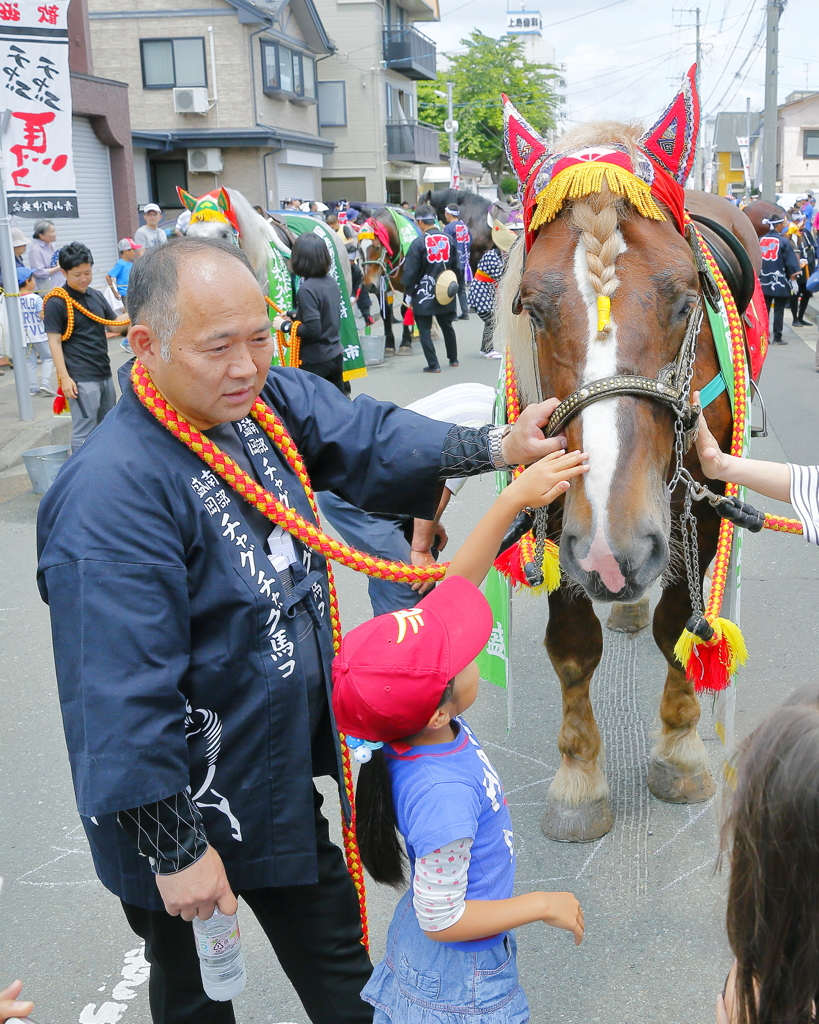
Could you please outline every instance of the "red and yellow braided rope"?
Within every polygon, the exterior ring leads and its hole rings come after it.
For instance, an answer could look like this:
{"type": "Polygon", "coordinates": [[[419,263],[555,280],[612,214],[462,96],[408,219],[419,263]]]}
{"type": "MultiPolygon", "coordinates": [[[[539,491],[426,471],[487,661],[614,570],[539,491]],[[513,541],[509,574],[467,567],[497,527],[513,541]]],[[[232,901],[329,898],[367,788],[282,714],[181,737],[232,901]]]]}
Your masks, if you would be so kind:
{"type": "MultiPolygon", "coordinates": [[[[301,363],[300,358],[300,348],[301,340],[297,332],[301,322],[293,318],[288,336],[281,330],[275,330],[280,366],[299,367],[301,363]]],[[[265,296],[266,303],[280,316],[287,316],[286,312],[280,309],[269,297],[265,296]]]]}
{"type": "Polygon", "coordinates": [[[110,320],[99,317],[91,312],[70,296],[63,287],[54,287],[43,297],[43,308],[51,298],[60,297],[66,303],[67,321],[66,332],[60,337],[63,342],[69,339],[74,330],[74,308],[78,310],[91,320],[104,326],[121,327],[129,325],[131,321],[126,317],[120,320],[110,320]]]}

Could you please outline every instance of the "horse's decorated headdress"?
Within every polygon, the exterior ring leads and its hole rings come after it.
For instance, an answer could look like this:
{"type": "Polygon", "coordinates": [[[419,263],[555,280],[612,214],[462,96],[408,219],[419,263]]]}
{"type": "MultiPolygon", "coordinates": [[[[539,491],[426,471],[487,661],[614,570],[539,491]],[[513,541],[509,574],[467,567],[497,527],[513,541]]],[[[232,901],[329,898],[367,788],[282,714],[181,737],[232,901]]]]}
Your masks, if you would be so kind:
{"type": "Polygon", "coordinates": [[[197,198],[191,195],[181,188],[177,186],[177,192],[181,202],[191,213],[190,224],[212,221],[223,222],[227,224],[239,235],[241,234],[238,222],[227,191],[223,188],[215,189],[197,198]]]}
{"type": "Polygon", "coordinates": [[[507,97],[503,95],[505,144],[508,157],[520,183],[523,200],[527,248],[532,244],[537,230],[559,214],[565,202],[601,192],[604,180],[610,191],[622,196],[642,215],[650,219],[666,220],[661,204],[670,211],[680,231],[684,232],[684,208],[683,187],[694,163],[700,116],[696,77],[697,66],[693,64],[686,77],[682,89],[652,128],[639,139],[637,156],[624,145],[589,146],[563,153],[549,153],[546,142],[519,113],[507,97]]]}

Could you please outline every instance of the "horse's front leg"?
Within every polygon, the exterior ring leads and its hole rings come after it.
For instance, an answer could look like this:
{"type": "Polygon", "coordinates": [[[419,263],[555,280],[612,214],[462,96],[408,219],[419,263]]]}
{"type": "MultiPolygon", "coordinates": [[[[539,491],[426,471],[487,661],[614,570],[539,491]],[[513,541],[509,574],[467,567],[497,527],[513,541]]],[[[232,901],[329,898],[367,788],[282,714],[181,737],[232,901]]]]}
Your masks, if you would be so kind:
{"type": "Polygon", "coordinates": [[[602,628],[589,599],[563,586],[549,596],[549,618],[545,641],[550,660],[561,682],[563,702],[563,718],[558,740],[561,763],[548,791],[548,802],[541,826],[546,837],[560,841],[588,842],[599,838],[608,832],[614,823],[609,804],[607,782],[598,762],[601,751],[600,734],[594,717],[589,694],[590,681],[602,655],[602,628]]]}
{"type": "MultiPolygon", "coordinates": [[[[692,683],[687,680],[684,669],[674,655],[674,646],[691,614],[691,606],[686,575],[683,569],[674,581],[665,588],[655,611],[653,622],[654,639],[669,664],[660,707],[660,727],[651,756],[648,773],[648,786],[653,795],[667,802],[691,803],[705,801],[715,793],[715,784],[708,766],[708,756],[697,728],[701,710],[692,683]]],[[[697,582],[701,587],[704,571],[714,556],[720,521],[712,511],[698,506],[695,510],[698,521],[698,545],[701,574],[697,582]]]]}

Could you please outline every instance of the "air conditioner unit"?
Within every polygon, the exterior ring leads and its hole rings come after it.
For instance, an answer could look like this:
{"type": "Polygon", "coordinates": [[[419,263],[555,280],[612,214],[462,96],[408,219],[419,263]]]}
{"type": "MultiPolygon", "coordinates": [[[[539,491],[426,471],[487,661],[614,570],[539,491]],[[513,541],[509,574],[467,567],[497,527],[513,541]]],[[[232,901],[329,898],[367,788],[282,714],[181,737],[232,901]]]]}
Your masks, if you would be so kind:
{"type": "Polygon", "coordinates": [[[221,153],[221,149],[217,148],[197,148],[187,150],[187,162],[188,170],[193,173],[220,173],[223,169],[223,165],[221,153]]]}
{"type": "Polygon", "coordinates": [[[206,87],[191,87],[189,88],[173,88],[173,94],[174,112],[182,114],[205,114],[209,111],[208,91],[206,87]]]}

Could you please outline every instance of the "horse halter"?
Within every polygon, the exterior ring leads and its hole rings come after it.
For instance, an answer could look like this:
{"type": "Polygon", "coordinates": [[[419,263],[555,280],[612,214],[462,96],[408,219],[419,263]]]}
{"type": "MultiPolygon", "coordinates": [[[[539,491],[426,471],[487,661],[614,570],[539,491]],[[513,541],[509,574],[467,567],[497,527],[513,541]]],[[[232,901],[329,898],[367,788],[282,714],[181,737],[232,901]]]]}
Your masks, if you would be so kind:
{"type": "MultiPolygon", "coordinates": [[[[604,399],[627,395],[648,398],[670,407],[675,417],[675,436],[680,435],[683,453],[688,451],[696,436],[700,407],[689,403],[688,399],[699,335],[704,315],[702,302],[699,298],[689,311],[684,335],[675,360],[661,368],[655,377],[621,374],[599,379],[583,385],[562,401],[554,411],[544,431],[548,438],[557,435],[572,418],[589,405],[604,399]]],[[[689,226],[686,234],[699,275],[703,292],[709,302],[716,307],[714,295],[715,288],[699,245],[699,239],[693,227],[689,226]]],[[[677,483],[679,476],[679,466],[672,482],[677,483]]]]}

